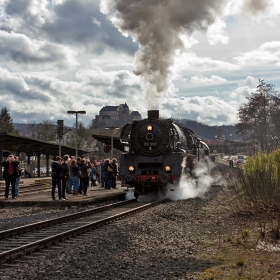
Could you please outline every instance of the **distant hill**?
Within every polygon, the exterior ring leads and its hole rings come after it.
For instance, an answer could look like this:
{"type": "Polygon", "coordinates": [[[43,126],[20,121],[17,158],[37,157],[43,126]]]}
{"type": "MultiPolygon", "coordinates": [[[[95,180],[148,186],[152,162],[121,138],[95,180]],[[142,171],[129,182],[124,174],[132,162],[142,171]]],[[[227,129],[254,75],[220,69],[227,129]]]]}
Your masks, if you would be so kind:
{"type": "Polygon", "coordinates": [[[190,129],[193,130],[196,135],[200,138],[205,141],[214,141],[217,137],[218,141],[220,138],[225,137],[225,139],[229,139],[229,137],[233,140],[238,139],[238,135],[235,130],[235,126],[233,125],[214,126],[210,126],[200,123],[196,121],[188,120],[182,119],[184,120],[176,120],[176,122],[180,124],[182,126],[190,129]]]}
{"type": "Polygon", "coordinates": [[[28,129],[28,126],[31,124],[17,123],[13,123],[14,128],[20,132],[20,131],[28,129]]]}
{"type": "MultiPolygon", "coordinates": [[[[174,121],[182,126],[187,128],[193,130],[196,135],[200,138],[205,141],[214,141],[217,137],[217,139],[221,139],[225,134],[225,139],[229,139],[230,135],[232,135],[230,139],[234,140],[238,139],[238,135],[235,130],[235,126],[234,125],[212,126],[206,125],[195,121],[184,119],[176,119],[174,121]]],[[[28,126],[31,124],[15,123],[14,124],[14,128],[19,131],[20,135],[26,135],[26,131],[28,131],[28,126]]]]}

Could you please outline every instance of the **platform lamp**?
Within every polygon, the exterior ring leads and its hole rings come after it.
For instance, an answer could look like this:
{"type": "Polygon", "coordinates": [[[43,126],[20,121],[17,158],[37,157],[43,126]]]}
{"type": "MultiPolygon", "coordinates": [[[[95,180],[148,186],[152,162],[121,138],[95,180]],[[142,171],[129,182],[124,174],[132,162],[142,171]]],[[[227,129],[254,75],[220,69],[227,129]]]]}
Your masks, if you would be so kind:
{"type": "Polygon", "coordinates": [[[119,127],[111,126],[109,127],[105,127],[105,129],[111,129],[112,130],[111,139],[111,159],[113,159],[113,137],[114,129],[119,129],[119,127]]]}
{"type": "Polygon", "coordinates": [[[67,111],[67,114],[75,114],[76,116],[76,159],[78,156],[78,114],[86,114],[86,111],[67,111]]]}

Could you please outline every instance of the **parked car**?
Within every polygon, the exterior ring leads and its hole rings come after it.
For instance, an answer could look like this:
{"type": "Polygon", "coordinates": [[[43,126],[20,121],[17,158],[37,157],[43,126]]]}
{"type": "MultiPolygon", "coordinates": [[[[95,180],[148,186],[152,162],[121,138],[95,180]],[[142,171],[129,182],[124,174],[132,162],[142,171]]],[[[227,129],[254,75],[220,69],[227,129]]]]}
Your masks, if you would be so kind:
{"type": "Polygon", "coordinates": [[[244,155],[238,155],[237,162],[240,163],[245,163],[246,159],[244,155]]]}

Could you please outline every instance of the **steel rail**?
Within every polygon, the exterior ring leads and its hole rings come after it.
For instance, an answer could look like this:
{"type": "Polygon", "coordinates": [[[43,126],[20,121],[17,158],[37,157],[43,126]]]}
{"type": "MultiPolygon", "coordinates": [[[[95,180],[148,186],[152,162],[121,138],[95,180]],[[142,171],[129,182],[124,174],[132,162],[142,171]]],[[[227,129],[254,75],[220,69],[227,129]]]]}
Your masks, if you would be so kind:
{"type": "Polygon", "coordinates": [[[38,229],[40,229],[56,224],[79,218],[96,213],[119,207],[136,201],[136,199],[131,199],[124,201],[111,204],[110,204],[96,208],[78,212],[78,213],[71,214],[52,219],[30,224],[6,230],[0,232],[0,240],[17,235],[23,233],[24,233],[38,229]]]}
{"type": "Polygon", "coordinates": [[[93,229],[120,219],[155,206],[159,204],[167,201],[167,198],[159,201],[146,204],[136,208],[129,210],[123,212],[97,221],[91,222],[85,225],[51,236],[13,249],[0,253],[0,263],[6,262],[6,261],[14,259],[20,256],[25,255],[34,251],[39,250],[42,248],[47,247],[58,242],[69,238],[89,231],[93,229]]]}

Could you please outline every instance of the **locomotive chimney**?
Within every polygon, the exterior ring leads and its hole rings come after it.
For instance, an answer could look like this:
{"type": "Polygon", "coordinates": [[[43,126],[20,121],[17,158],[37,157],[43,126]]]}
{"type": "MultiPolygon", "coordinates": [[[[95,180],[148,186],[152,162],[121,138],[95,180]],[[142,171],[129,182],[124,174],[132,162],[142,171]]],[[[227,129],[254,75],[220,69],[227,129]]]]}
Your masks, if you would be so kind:
{"type": "Polygon", "coordinates": [[[148,118],[154,118],[158,119],[159,117],[159,110],[150,110],[146,113],[148,113],[148,118]]]}

